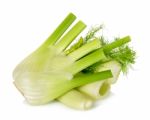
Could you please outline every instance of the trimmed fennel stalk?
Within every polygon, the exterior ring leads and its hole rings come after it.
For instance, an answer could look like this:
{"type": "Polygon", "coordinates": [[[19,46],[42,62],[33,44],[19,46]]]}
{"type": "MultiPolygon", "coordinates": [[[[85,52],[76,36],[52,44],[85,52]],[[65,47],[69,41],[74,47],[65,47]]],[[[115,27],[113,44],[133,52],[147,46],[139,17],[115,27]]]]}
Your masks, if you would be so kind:
{"type": "MultiPolygon", "coordinates": [[[[96,81],[101,80],[112,77],[111,71],[106,71],[98,73],[81,75],[82,76],[75,76],[77,73],[97,62],[105,58],[105,56],[102,50],[97,50],[93,52],[93,48],[87,52],[82,52],[83,48],[77,52],[80,54],[81,59],[76,61],[75,61],[74,57],[67,56],[62,52],[77,36],[85,27],[86,26],[83,22],[79,21],[67,34],[59,40],[58,40],[61,35],[65,30],[62,32],[59,27],[58,33],[55,32],[51,35],[55,36],[56,34],[55,40],[49,38],[40,48],[31,54],[20,63],[15,69],[13,73],[14,83],[18,89],[24,96],[29,103],[35,105],[45,104],[57,98],[63,94],[76,87],[77,87],[96,81]],[[91,54],[86,55],[88,52],[92,52],[91,54]]],[[[72,20],[72,14],[70,14],[71,18],[72,20]]],[[[66,22],[62,22],[63,25],[66,22]]],[[[96,46],[95,46],[97,49],[97,44],[96,46]]]]}
{"type": "Polygon", "coordinates": [[[55,46],[58,51],[60,52],[64,50],[66,47],[67,49],[67,47],[80,33],[85,29],[86,25],[81,21],[80,21],[76,23],[70,31],[69,30],[67,34],[66,32],[66,35],[59,40],[61,41],[58,41],[58,42],[55,46]]]}
{"type": "Polygon", "coordinates": [[[76,18],[77,17],[73,14],[71,13],[66,16],[66,17],[55,30],[47,39],[47,40],[40,46],[44,48],[49,46],[55,44],[55,43],[64,33],[74,21],[76,18]]]}

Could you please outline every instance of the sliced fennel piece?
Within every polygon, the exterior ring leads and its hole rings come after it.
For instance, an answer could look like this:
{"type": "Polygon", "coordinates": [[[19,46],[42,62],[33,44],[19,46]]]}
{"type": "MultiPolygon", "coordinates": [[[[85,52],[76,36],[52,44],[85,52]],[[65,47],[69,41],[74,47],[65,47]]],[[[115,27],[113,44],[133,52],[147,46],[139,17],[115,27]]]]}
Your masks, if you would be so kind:
{"type": "Polygon", "coordinates": [[[87,95],[96,100],[97,99],[101,99],[105,97],[109,94],[110,88],[110,82],[109,84],[107,80],[101,80],[103,81],[98,81],[93,83],[87,84],[78,88],[79,91],[87,95]]]}
{"type": "Polygon", "coordinates": [[[65,105],[72,108],[82,110],[86,110],[92,107],[94,102],[94,100],[88,96],[74,89],[75,90],[72,90],[68,92],[62,96],[57,99],[58,100],[65,105]]]}

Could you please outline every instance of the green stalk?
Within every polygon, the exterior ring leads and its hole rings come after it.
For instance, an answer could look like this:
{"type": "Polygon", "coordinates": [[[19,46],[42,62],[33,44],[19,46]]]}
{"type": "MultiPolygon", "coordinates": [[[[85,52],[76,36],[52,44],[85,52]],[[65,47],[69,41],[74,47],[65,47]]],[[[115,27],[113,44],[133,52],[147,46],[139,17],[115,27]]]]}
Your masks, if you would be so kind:
{"type": "Polygon", "coordinates": [[[70,57],[75,61],[79,59],[85,55],[91,52],[92,51],[93,51],[101,47],[101,42],[97,39],[96,39],[92,41],[88,43],[87,43],[81,47],[74,51],[68,55],[70,57]]]}
{"type": "Polygon", "coordinates": [[[85,86],[80,86],[78,89],[79,91],[87,95],[96,100],[99,99],[101,99],[108,95],[110,89],[110,85],[112,84],[108,83],[108,79],[103,79],[105,80],[94,82],[89,84],[83,85],[85,86]]]}
{"type": "Polygon", "coordinates": [[[61,87],[53,92],[53,99],[52,97],[50,101],[59,97],[66,93],[72,89],[86,84],[94,82],[105,79],[113,77],[112,76],[112,74],[110,70],[105,71],[96,73],[88,74],[84,74],[76,77],[69,81],[66,81],[63,85],[62,83],[61,87]]]}
{"type": "Polygon", "coordinates": [[[59,42],[58,43],[57,42],[55,46],[58,50],[59,51],[61,52],[62,51],[67,47],[68,47],[69,44],[81,33],[86,26],[82,21],[78,21],[80,22],[76,23],[76,25],[74,25],[74,26],[68,33],[67,32],[65,36],[61,38],[59,42]]]}
{"type": "Polygon", "coordinates": [[[77,17],[73,14],[71,13],[67,15],[67,16],[60,24],[55,30],[47,39],[41,47],[44,47],[42,48],[47,47],[50,45],[53,45],[63,34],[74,21],[76,18],[77,17]]]}
{"type": "Polygon", "coordinates": [[[122,38],[111,43],[106,45],[101,49],[103,49],[105,53],[107,53],[116,48],[123,45],[124,44],[130,42],[131,40],[130,36],[125,36],[127,37],[122,38]]]}
{"type": "Polygon", "coordinates": [[[90,74],[84,74],[74,78],[75,79],[70,80],[69,83],[71,87],[72,85],[72,88],[75,88],[86,84],[98,81],[113,77],[113,76],[110,70],[106,70],[106,71],[99,72],[90,74]]]}
{"type": "Polygon", "coordinates": [[[100,50],[97,50],[93,52],[88,55],[77,61],[71,66],[67,69],[70,73],[75,74],[90,66],[95,63],[105,58],[105,57],[104,53],[102,49],[98,49],[100,50]]]}

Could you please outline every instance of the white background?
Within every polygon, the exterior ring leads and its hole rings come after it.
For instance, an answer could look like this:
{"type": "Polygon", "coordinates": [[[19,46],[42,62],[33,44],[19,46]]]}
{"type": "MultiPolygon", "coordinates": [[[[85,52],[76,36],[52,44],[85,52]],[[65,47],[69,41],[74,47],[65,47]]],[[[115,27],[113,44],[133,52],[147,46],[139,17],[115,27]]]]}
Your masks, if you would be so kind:
{"type": "Polygon", "coordinates": [[[31,119],[38,120],[55,120],[59,119],[70,120],[85,120],[111,120],[109,119],[118,120],[150,120],[150,68],[150,43],[149,45],[150,38],[150,5],[149,0],[73,0],[36,0],[0,0],[0,120],[27,120],[31,119]],[[98,102],[93,109],[86,111],[79,111],[68,108],[57,102],[42,106],[31,106],[25,103],[24,99],[16,89],[13,84],[12,73],[14,67],[27,55],[41,44],[69,12],[73,12],[77,17],[85,22],[89,26],[103,23],[105,24],[107,33],[112,37],[119,36],[131,35],[132,39],[131,45],[137,52],[136,64],[134,66],[134,70],[131,69],[127,77],[120,77],[119,81],[112,88],[112,92],[108,99],[98,102]]]}

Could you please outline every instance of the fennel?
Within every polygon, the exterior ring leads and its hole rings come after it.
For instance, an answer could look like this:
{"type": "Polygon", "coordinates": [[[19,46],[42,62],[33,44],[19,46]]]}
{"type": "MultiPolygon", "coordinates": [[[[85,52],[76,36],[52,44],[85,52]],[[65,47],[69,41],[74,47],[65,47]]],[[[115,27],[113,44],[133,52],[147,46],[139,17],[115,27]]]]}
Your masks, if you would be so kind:
{"type": "Polygon", "coordinates": [[[70,13],[55,30],[42,45],[28,56],[21,62],[16,67],[13,72],[14,83],[17,88],[23,95],[27,101],[29,103],[33,105],[39,105],[48,103],[53,100],[57,99],[69,106],[79,109],[87,109],[91,107],[93,103],[93,99],[84,94],[88,91],[84,92],[78,87],[82,86],[82,88],[87,85],[98,81],[100,89],[99,92],[102,96],[109,90],[110,86],[108,83],[110,83],[108,79],[113,77],[113,71],[111,68],[103,69],[96,70],[95,64],[104,62],[109,59],[113,59],[120,60],[121,65],[127,65],[123,62],[121,62],[122,54],[118,58],[118,55],[114,54],[117,48],[120,49],[120,47],[129,42],[130,42],[130,37],[128,36],[117,40],[111,43],[105,44],[96,37],[94,36],[97,31],[102,28],[98,28],[90,33],[84,38],[80,37],[79,41],[72,46],[68,50],[68,47],[85,28],[86,26],[82,21],[78,21],[66,34],[65,32],[74,21],[77,17],[71,13],[70,13]],[[73,89],[78,88],[82,93],[73,89]],[[77,95],[81,100],[77,99],[77,95]],[[94,70],[95,72],[91,71],[94,70]]]}

